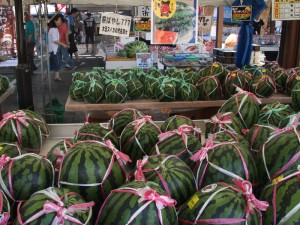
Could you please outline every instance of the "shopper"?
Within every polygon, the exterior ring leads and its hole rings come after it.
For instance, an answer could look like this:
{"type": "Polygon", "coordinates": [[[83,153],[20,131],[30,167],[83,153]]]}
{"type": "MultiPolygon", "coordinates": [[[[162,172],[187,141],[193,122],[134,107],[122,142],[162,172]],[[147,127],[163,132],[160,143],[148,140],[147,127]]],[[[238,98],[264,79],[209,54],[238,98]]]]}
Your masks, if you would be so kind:
{"type": "Polygon", "coordinates": [[[94,41],[95,37],[94,37],[96,29],[96,24],[95,20],[90,16],[92,15],[91,13],[87,13],[87,17],[84,21],[84,27],[85,35],[86,51],[88,54],[89,50],[88,51],[89,44],[89,40],[91,41],[92,47],[92,55],[94,52],[94,41]]]}
{"type": "Polygon", "coordinates": [[[258,17],[254,19],[252,23],[253,30],[253,34],[256,35],[260,35],[261,33],[261,29],[262,27],[265,31],[264,25],[265,25],[263,20],[258,17]]]}
{"type": "Polygon", "coordinates": [[[36,43],[35,36],[35,30],[34,23],[32,22],[30,14],[27,12],[25,12],[25,18],[26,24],[25,22],[26,34],[26,44],[27,58],[28,64],[31,70],[34,71],[38,68],[34,65],[34,55],[35,41],[36,43]]]}
{"type": "Polygon", "coordinates": [[[50,57],[50,60],[52,68],[55,72],[55,75],[54,80],[57,81],[62,81],[59,74],[60,65],[59,64],[59,46],[62,46],[66,48],[69,46],[65,44],[60,42],[60,37],[58,28],[62,23],[62,15],[60,14],[56,14],[49,23],[49,27],[50,27],[48,34],[48,41],[50,57]]]}
{"type": "Polygon", "coordinates": [[[60,63],[60,67],[62,67],[62,63],[64,60],[65,64],[65,67],[71,70],[73,70],[77,68],[77,65],[75,65],[75,62],[71,59],[69,54],[68,51],[70,43],[69,40],[68,27],[66,22],[64,18],[62,16],[62,22],[60,26],[58,27],[60,38],[60,42],[66,45],[67,47],[60,45],[59,48],[60,58],[59,56],[60,63]]]}
{"type": "Polygon", "coordinates": [[[75,35],[79,34],[78,33],[78,31],[76,31],[75,22],[79,15],[79,10],[76,8],[72,8],[72,9],[69,16],[68,15],[68,20],[69,38],[70,46],[68,51],[70,55],[71,59],[73,54],[74,54],[76,58],[77,64],[79,66],[85,64],[82,62],[80,62],[79,55],[78,56],[78,51],[75,40],[75,35]]]}

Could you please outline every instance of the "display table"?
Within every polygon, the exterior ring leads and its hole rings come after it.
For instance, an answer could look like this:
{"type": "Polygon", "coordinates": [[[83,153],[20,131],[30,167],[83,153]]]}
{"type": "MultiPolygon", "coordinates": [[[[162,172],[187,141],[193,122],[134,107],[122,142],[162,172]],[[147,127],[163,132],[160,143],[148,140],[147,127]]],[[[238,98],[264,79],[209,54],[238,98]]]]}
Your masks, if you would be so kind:
{"type": "Polygon", "coordinates": [[[16,81],[14,78],[14,80],[10,82],[8,90],[3,94],[0,97],[0,120],[2,120],[2,111],[1,106],[2,102],[6,100],[11,94],[13,94],[16,88],[15,85],[16,81]]]}
{"type": "MultiPolygon", "coordinates": [[[[203,110],[203,115],[197,115],[204,119],[209,118],[209,109],[216,109],[212,111],[215,111],[223,105],[226,100],[206,101],[198,101],[190,102],[186,101],[166,102],[159,102],[155,100],[149,99],[145,99],[126,101],[125,103],[115,104],[109,104],[105,103],[97,104],[87,104],[82,101],[76,101],[72,100],[69,95],[65,107],[65,111],[82,112],[88,113],[93,112],[105,112],[108,116],[112,116],[116,112],[128,108],[134,108],[140,110],[145,110],[150,111],[150,116],[153,112],[153,114],[158,113],[169,116],[172,113],[176,113],[188,111],[203,110]]],[[[262,104],[265,104],[279,102],[283,104],[291,104],[292,101],[291,98],[286,95],[280,94],[276,94],[271,97],[262,99],[262,104]]]]}

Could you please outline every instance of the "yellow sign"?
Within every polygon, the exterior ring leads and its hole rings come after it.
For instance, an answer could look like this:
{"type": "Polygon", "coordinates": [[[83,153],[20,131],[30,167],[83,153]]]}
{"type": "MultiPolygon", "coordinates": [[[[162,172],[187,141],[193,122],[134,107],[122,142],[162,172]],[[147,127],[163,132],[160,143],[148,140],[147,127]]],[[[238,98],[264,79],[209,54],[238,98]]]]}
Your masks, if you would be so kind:
{"type": "Polygon", "coordinates": [[[196,195],[194,195],[188,203],[188,207],[191,209],[194,207],[199,200],[199,197],[196,195]]]}
{"type": "Polygon", "coordinates": [[[272,180],[272,184],[275,184],[282,180],[284,177],[285,176],[281,175],[276,178],[272,180]]]}
{"type": "Polygon", "coordinates": [[[162,19],[168,19],[172,17],[176,11],[176,0],[154,0],[154,5],[153,9],[156,16],[162,19]]]}

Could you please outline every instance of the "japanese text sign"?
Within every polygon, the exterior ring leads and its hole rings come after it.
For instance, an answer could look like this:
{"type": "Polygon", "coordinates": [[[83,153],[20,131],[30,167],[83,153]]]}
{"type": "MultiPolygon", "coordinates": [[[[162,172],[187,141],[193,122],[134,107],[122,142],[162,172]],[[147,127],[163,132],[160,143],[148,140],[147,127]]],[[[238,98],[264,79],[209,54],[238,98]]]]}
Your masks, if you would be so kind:
{"type": "Polygon", "coordinates": [[[152,57],[151,53],[136,53],[136,55],[137,67],[142,68],[148,68],[152,67],[153,63],[152,62],[152,57]]]}
{"type": "Polygon", "coordinates": [[[236,22],[241,21],[251,21],[252,6],[248,5],[250,6],[232,6],[232,21],[236,22]]]}
{"type": "Polygon", "coordinates": [[[121,37],[129,37],[131,23],[131,19],[133,19],[129,16],[125,16],[117,14],[107,13],[102,13],[101,17],[99,34],[109,35],[121,37]]]}

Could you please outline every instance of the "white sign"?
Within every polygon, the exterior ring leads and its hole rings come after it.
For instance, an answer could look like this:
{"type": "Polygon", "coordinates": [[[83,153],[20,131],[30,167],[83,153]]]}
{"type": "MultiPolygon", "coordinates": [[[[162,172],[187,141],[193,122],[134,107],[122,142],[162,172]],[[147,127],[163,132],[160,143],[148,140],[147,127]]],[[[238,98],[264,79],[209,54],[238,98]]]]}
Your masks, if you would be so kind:
{"type": "Polygon", "coordinates": [[[137,15],[135,16],[144,17],[149,17],[151,16],[150,11],[150,7],[146,6],[138,6],[137,15]]]}
{"type": "Polygon", "coordinates": [[[149,68],[153,66],[152,58],[151,53],[136,53],[136,57],[137,67],[142,68],[149,68]]]}
{"type": "Polygon", "coordinates": [[[272,0],[272,20],[300,20],[300,0],[288,0],[282,1],[284,0],[272,0]]]}
{"type": "Polygon", "coordinates": [[[107,13],[102,13],[101,18],[99,33],[99,34],[115,36],[122,37],[129,37],[131,22],[132,19],[131,16],[125,16],[117,14],[107,13]]]}
{"type": "Polygon", "coordinates": [[[210,33],[212,25],[212,16],[199,16],[198,19],[198,35],[200,35],[210,33]]]}

